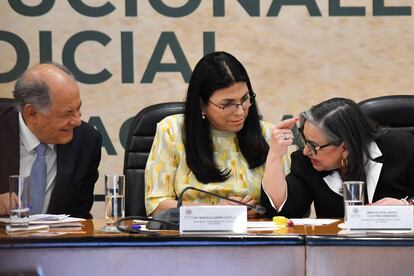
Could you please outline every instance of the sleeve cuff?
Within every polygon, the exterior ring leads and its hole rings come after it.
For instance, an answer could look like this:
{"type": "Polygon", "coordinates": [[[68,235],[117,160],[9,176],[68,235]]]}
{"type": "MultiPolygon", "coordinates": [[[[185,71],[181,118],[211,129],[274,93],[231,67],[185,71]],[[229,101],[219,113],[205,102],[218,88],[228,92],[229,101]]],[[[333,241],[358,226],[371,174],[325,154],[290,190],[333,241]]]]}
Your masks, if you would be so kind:
{"type": "Polygon", "coordinates": [[[287,196],[288,192],[287,189],[288,189],[286,185],[286,191],[285,198],[280,207],[279,208],[279,209],[276,208],[274,203],[272,199],[271,198],[263,185],[263,184],[262,182],[262,187],[265,193],[269,200],[272,207],[279,212],[281,211],[283,207],[287,200],[287,196]]]}

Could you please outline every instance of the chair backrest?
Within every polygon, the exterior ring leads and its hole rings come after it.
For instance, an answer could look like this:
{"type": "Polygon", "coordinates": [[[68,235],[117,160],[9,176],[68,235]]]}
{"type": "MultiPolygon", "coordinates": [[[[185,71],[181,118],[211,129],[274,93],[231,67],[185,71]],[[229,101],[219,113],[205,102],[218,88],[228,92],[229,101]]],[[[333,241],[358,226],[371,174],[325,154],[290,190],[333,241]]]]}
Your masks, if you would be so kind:
{"type": "Polygon", "coordinates": [[[414,95],[392,95],[390,96],[386,96],[371,98],[358,103],[364,113],[373,120],[377,122],[382,126],[401,130],[411,132],[409,133],[414,134],[414,116],[410,115],[414,113],[414,95]]]}
{"type": "Polygon", "coordinates": [[[6,109],[10,107],[13,107],[15,102],[14,99],[10,98],[0,98],[0,111],[6,109]]]}
{"type": "Polygon", "coordinates": [[[124,164],[125,186],[125,212],[126,216],[146,216],[145,201],[145,193],[144,176],[146,163],[153,141],[156,130],[157,123],[169,115],[184,113],[184,102],[168,102],[149,106],[140,111],[132,120],[125,148],[124,164]]]}

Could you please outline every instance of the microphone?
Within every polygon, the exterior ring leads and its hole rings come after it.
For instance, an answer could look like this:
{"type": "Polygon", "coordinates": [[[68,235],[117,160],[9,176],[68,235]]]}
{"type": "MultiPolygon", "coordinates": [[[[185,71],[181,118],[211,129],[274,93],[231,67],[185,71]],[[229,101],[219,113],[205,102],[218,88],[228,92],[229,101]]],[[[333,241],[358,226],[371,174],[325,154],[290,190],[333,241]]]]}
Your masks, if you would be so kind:
{"type": "Polygon", "coordinates": [[[246,206],[250,209],[253,210],[259,214],[265,214],[266,212],[266,208],[258,204],[254,204],[254,205],[244,203],[240,201],[225,197],[217,194],[193,187],[194,186],[188,186],[182,190],[178,198],[177,203],[177,208],[181,207],[182,205],[182,200],[184,193],[188,190],[195,190],[202,193],[208,194],[212,196],[226,200],[242,205],[246,206]]]}

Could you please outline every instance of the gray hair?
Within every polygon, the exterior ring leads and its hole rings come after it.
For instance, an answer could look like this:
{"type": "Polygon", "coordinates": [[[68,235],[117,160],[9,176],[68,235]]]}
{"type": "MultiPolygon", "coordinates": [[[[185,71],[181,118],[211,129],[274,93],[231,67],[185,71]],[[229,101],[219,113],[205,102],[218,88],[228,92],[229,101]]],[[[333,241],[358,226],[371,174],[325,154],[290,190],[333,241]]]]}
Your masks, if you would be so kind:
{"type": "Polygon", "coordinates": [[[335,144],[340,142],[341,138],[339,137],[330,130],[325,124],[325,120],[329,117],[334,114],[340,109],[343,107],[340,107],[336,109],[331,111],[325,116],[320,120],[316,119],[313,114],[311,110],[306,111],[301,113],[300,116],[300,127],[302,128],[305,122],[305,121],[309,121],[311,123],[319,129],[325,134],[328,139],[328,141],[335,144]]]}
{"type": "MultiPolygon", "coordinates": [[[[17,111],[21,112],[25,105],[29,104],[33,105],[36,109],[44,111],[50,107],[50,91],[49,87],[45,81],[39,78],[35,77],[32,78],[28,77],[28,73],[32,70],[28,70],[22,75],[18,78],[15,84],[13,92],[14,98],[16,102],[15,106],[17,111]]],[[[53,62],[48,62],[43,64],[49,64],[54,66],[64,72],[75,81],[73,74],[64,66],[60,64],[53,62]]]]}
{"type": "Polygon", "coordinates": [[[365,168],[368,158],[372,159],[369,149],[369,144],[385,133],[384,129],[379,127],[364,114],[359,106],[352,100],[344,98],[331,98],[311,107],[310,110],[300,114],[302,127],[306,120],[310,122],[321,130],[329,140],[329,142],[338,145],[342,142],[349,153],[348,157],[348,162],[345,173],[340,177],[344,180],[366,180],[365,168]]]}

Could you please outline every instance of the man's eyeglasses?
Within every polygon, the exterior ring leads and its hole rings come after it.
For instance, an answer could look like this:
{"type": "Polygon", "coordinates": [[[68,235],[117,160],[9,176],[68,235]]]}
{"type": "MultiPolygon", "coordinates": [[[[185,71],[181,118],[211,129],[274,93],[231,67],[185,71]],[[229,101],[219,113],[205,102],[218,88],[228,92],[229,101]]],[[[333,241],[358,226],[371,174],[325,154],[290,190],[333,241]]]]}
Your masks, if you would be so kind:
{"type": "Polygon", "coordinates": [[[318,151],[323,148],[330,146],[338,146],[338,144],[336,143],[328,143],[324,145],[317,145],[312,142],[307,140],[304,135],[303,130],[303,128],[299,128],[298,131],[300,135],[300,137],[303,141],[304,145],[306,145],[311,153],[313,155],[317,155],[317,151],[318,151]]]}
{"type": "Polygon", "coordinates": [[[223,110],[224,112],[229,113],[233,113],[237,111],[239,106],[241,106],[244,110],[250,107],[254,102],[256,95],[254,92],[250,92],[249,95],[243,98],[242,99],[240,103],[232,103],[222,106],[216,104],[210,101],[208,102],[211,104],[223,110]]]}

